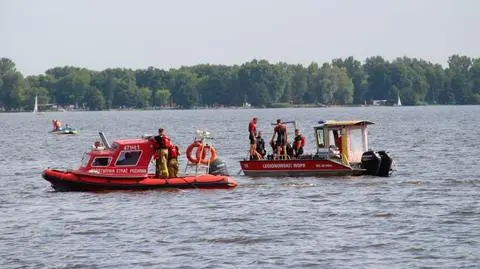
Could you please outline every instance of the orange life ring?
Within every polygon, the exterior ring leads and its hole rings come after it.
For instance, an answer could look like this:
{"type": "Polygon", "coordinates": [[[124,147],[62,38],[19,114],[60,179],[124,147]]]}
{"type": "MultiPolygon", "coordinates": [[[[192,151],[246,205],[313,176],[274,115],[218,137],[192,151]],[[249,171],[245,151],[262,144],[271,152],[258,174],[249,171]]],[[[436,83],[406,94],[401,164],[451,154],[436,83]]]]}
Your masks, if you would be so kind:
{"type": "Polygon", "coordinates": [[[199,160],[200,163],[207,165],[211,163],[216,160],[217,157],[215,148],[212,146],[207,144],[207,145],[200,144],[201,146],[197,149],[196,154],[196,159],[199,160]],[[210,157],[206,159],[207,153],[208,150],[210,153],[210,157]],[[200,157],[201,154],[201,159],[200,157]]]}
{"type": "Polygon", "coordinates": [[[197,164],[198,163],[205,164],[207,165],[215,160],[217,156],[216,151],[214,147],[209,145],[205,145],[197,141],[189,145],[189,146],[186,150],[186,155],[188,160],[193,163],[197,164]],[[195,156],[192,155],[194,148],[197,148],[195,154],[195,156]],[[208,157],[207,159],[207,152],[209,149],[210,155],[209,159],[208,157]]]}
{"type": "MultiPolygon", "coordinates": [[[[198,148],[202,145],[200,142],[192,142],[194,143],[190,144],[186,150],[186,155],[188,160],[193,163],[199,163],[199,159],[198,158],[194,158],[192,155],[192,152],[194,148],[198,148]]],[[[197,150],[198,153],[198,149],[197,150]]],[[[196,153],[195,156],[196,157],[196,153]]]]}

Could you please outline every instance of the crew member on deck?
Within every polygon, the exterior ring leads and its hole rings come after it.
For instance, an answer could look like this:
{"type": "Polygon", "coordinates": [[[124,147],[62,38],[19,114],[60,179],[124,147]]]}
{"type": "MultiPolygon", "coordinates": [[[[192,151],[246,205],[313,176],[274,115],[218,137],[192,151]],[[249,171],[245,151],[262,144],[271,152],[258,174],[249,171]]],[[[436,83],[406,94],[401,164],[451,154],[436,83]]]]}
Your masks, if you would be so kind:
{"type": "Polygon", "coordinates": [[[256,126],[258,119],[259,118],[255,117],[250,121],[248,128],[250,145],[249,156],[250,154],[250,160],[257,159],[259,159],[258,153],[256,151],[256,126]]]}
{"type": "Polygon", "coordinates": [[[167,164],[168,156],[168,148],[169,148],[171,144],[170,140],[166,135],[163,128],[159,128],[161,129],[158,129],[158,135],[154,137],[154,139],[157,144],[156,165],[156,177],[159,177],[168,178],[169,175],[168,170],[167,164]]]}
{"type": "Polygon", "coordinates": [[[256,142],[256,153],[260,155],[262,158],[262,160],[265,156],[266,155],[265,142],[262,136],[264,132],[260,131],[258,133],[257,131],[256,142]]]}
{"type": "Polygon", "coordinates": [[[275,142],[276,152],[276,156],[277,158],[283,155],[284,159],[287,159],[287,151],[286,147],[287,143],[287,127],[282,123],[281,119],[277,119],[277,123],[274,128],[274,132],[271,141],[272,144],[276,136],[277,137],[276,144],[275,142]]]}
{"type": "Polygon", "coordinates": [[[180,154],[178,146],[172,143],[168,149],[168,170],[169,178],[174,178],[178,177],[179,164],[178,161],[178,155],[180,154]]]}
{"type": "Polygon", "coordinates": [[[304,152],[305,138],[301,133],[299,129],[295,129],[295,136],[293,146],[295,157],[298,158],[304,152]]]}
{"type": "Polygon", "coordinates": [[[99,141],[95,141],[93,147],[92,145],[92,149],[99,151],[101,151],[105,149],[104,145],[99,141]]]}
{"type": "Polygon", "coordinates": [[[342,140],[341,133],[340,135],[341,130],[333,130],[334,141],[336,146],[337,146],[339,153],[342,154],[342,140]]]}

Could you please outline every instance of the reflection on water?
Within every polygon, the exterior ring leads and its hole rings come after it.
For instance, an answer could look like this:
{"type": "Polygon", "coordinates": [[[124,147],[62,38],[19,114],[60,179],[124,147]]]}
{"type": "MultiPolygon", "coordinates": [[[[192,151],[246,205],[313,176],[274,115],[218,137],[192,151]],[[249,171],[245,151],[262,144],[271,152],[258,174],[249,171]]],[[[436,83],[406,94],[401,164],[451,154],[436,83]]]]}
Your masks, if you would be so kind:
{"type": "Polygon", "coordinates": [[[7,268],[237,268],[278,267],[351,268],[409,268],[418,267],[477,268],[480,231],[480,184],[478,136],[480,106],[396,107],[280,109],[89,112],[46,113],[40,116],[29,114],[0,114],[2,154],[0,158],[0,175],[2,186],[0,193],[0,268],[7,268]],[[215,136],[215,146],[220,156],[227,161],[229,170],[241,185],[233,190],[217,190],[125,191],[90,193],[56,193],[39,175],[45,167],[68,168],[79,166],[83,152],[98,139],[98,131],[104,131],[110,141],[119,138],[139,137],[144,134],[152,134],[160,127],[166,128],[167,133],[183,152],[194,136],[196,128],[207,129],[215,136]],[[237,174],[240,168],[238,162],[247,155],[248,147],[247,125],[252,116],[259,116],[258,129],[264,131],[267,140],[272,131],[271,122],[278,118],[298,120],[307,139],[306,152],[315,150],[313,128],[318,120],[335,119],[368,119],[377,123],[369,128],[369,149],[387,149],[396,161],[398,172],[391,178],[366,177],[326,178],[250,178],[237,174]],[[75,126],[81,133],[77,136],[48,135],[52,118],[75,126]]]}

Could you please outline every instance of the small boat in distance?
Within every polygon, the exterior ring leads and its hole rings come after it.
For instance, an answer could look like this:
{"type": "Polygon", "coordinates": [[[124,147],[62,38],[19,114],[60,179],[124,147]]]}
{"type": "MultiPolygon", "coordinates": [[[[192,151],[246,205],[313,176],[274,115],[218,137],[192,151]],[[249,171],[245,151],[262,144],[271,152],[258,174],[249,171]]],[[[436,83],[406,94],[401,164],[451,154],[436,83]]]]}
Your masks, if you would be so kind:
{"type": "MultiPolygon", "coordinates": [[[[111,190],[140,190],[164,188],[177,188],[228,189],[236,187],[237,183],[229,176],[224,162],[212,156],[206,161],[203,140],[196,140],[192,145],[197,148],[196,157],[198,161],[195,166],[195,174],[188,174],[186,169],[185,174],[174,178],[161,178],[149,173],[148,168],[155,153],[156,143],[152,137],[148,136],[136,139],[128,139],[116,140],[110,145],[102,132],[99,133],[104,146],[94,146],[90,152],[85,153],[80,167],[72,170],[45,169],[42,175],[45,180],[49,181],[55,190],[64,191],[88,191],[111,190]],[[207,169],[205,173],[199,173],[199,162],[207,164],[207,169]]],[[[207,145],[210,150],[214,148],[207,145]]]]}
{"type": "Polygon", "coordinates": [[[244,102],[242,104],[242,108],[246,109],[247,108],[251,108],[251,104],[247,102],[247,97],[245,94],[244,102]]]}
{"type": "Polygon", "coordinates": [[[396,106],[402,106],[402,104],[400,99],[399,92],[397,98],[397,103],[393,105],[396,106]]]}
{"type": "Polygon", "coordinates": [[[63,128],[55,130],[51,130],[50,133],[60,135],[76,135],[80,132],[74,128],[68,127],[64,127],[66,128],[63,128]]]}
{"type": "Polygon", "coordinates": [[[41,115],[45,114],[43,112],[39,112],[38,109],[38,97],[36,94],[35,97],[34,102],[33,113],[37,115],[41,115]]]}
{"type": "Polygon", "coordinates": [[[78,134],[78,131],[74,128],[70,127],[67,123],[64,128],[63,126],[62,128],[62,123],[58,120],[52,120],[52,123],[53,127],[51,131],[49,131],[49,133],[63,135],[74,135],[78,134]]]}
{"type": "MultiPolygon", "coordinates": [[[[317,176],[336,176],[369,175],[387,177],[391,175],[393,161],[386,151],[375,151],[368,149],[367,126],[375,123],[365,120],[339,121],[319,121],[319,125],[314,128],[314,141],[316,148],[316,152],[309,154],[302,154],[296,158],[289,154],[286,158],[268,154],[266,159],[254,160],[245,159],[240,162],[241,168],[245,175],[254,177],[265,176],[285,176],[294,177],[317,176]]],[[[294,122],[296,130],[296,122],[294,122]]]]}

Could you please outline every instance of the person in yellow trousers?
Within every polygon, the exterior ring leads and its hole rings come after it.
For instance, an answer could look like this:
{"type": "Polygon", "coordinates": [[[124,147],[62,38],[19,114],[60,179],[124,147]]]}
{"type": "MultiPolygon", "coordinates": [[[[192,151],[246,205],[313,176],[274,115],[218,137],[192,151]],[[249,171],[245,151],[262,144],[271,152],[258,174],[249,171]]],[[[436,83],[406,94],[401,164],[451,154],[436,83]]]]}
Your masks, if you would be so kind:
{"type": "Polygon", "coordinates": [[[169,176],[167,164],[168,156],[168,149],[171,145],[170,139],[167,137],[163,128],[159,128],[161,129],[158,129],[158,135],[154,137],[154,141],[155,140],[157,145],[156,156],[156,177],[159,177],[168,178],[169,176]]]}
{"type": "Polygon", "coordinates": [[[174,178],[178,177],[179,165],[178,161],[179,149],[177,145],[171,144],[171,145],[168,149],[168,170],[169,176],[170,178],[174,178]]]}

